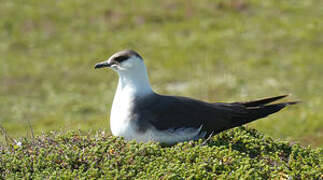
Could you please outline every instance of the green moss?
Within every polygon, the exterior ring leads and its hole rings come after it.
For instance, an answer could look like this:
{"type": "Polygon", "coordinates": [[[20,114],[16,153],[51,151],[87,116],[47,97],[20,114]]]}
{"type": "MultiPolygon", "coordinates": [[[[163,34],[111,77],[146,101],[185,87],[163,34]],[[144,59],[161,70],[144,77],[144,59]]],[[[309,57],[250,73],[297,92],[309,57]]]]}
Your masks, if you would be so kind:
{"type": "Polygon", "coordinates": [[[126,142],[121,138],[109,136],[102,132],[97,132],[96,136],[77,132],[69,132],[65,133],[53,132],[39,136],[34,139],[20,139],[21,145],[13,144],[1,147],[0,166],[0,177],[5,179],[12,178],[54,179],[57,177],[87,179],[91,178],[120,179],[205,179],[236,179],[240,178],[253,179],[283,178],[302,179],[322,179],[323,150],[304,147],[286,142],[274,140],[254,130],[240,127],[219,134],[207,141],[193,141],[182,143],[169,147],[164,147],[156,143],[146,143],[126,142]]]}

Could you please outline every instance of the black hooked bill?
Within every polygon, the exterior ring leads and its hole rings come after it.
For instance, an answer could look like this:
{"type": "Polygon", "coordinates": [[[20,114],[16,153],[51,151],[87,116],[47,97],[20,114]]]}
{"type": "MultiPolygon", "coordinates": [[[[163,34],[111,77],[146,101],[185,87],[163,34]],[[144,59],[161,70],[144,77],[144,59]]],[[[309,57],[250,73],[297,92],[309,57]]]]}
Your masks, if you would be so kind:
{"type": "Polygon", "coordinates": [[[101,62],[96,64],[95,67],[95,69],[106,67],[110,67],[112,65],[108,63],[110,62],[106,61],[105,62],[101,62]]]}

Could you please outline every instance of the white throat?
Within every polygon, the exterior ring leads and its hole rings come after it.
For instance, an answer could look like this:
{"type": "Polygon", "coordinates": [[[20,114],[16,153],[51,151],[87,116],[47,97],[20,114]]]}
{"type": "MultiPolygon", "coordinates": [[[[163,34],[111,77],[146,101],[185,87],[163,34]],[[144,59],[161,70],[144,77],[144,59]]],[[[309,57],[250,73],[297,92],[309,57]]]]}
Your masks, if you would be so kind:
{"type": "Polygon", "coordinates": [[[119,76],[119,80],[116,95],[120,95],[124,96],[128,95],[137,96],[141,97],[153,93],[149,80],[147,73],[146,67],[142,66],[141,68],[137,67],[137,69],[128,71],[129,70],[123,70],[118,72],[119,76]]]}

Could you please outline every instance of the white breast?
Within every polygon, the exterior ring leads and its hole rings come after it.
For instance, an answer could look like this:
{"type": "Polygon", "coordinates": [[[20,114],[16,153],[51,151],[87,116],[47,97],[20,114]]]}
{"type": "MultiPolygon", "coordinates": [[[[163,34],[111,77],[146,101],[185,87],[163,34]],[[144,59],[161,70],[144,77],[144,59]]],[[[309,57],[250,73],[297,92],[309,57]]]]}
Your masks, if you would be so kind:
{"type": "Polygon", "coordinates": [[[131,136],[133,129],[131,125],[130,118],[131,120],[131,111],[133,104],[133,98],[135,97],[127,96],[122,96],[117,90],[117,92],[114,98],[111,111],[110,120],[110,126],[112,134],[116,136],[131,136]]]}
{"type": "Polygon", "coordinates": [[[112,134],[116,136],[122,136],[128,139],[134,139],[134,137],[138,137],[142,135],[136,131],[135,125],[131,121],[131,110],[133,107],[135,98],[142,97],[153,93],[149,83],[147,74],[146,69],[142,62],[136,71],[135,67],[133,71],[118,71],[119,76],[119,80],[117,90],[113,102],[110,119],[110,126],[112,134]]]}

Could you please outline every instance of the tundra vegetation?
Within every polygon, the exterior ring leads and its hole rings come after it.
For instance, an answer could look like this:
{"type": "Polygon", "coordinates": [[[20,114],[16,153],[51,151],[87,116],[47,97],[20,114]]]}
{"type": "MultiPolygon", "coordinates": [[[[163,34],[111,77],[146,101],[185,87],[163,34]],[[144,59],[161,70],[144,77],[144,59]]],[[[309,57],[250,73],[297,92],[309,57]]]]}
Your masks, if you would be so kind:
{"type": "Polygon", "coordinates": [[[53,132],[40,135],[34,138],[21,138],[16,144],[12,144],[4,149],[0,149],[0,178],[5,179],[55,179],[59,178],[72,179],[88,179],[92,178],[115,179],[229,179],[322,179],[323,149],[314,150],[308,147],[302,147],[297,144],[291,144],[287,142],[275,140],[258,132],[254,129],[247,129],[243,127],[239,127],[221,133],[206,141],[200,140],[181,143],[169,147],[154,143],[137,143],[133,141],[127,142],[120,138],[107,135],[104,131],[98,131],[93,135],[76,131],[60,132],[53,132]]]}

